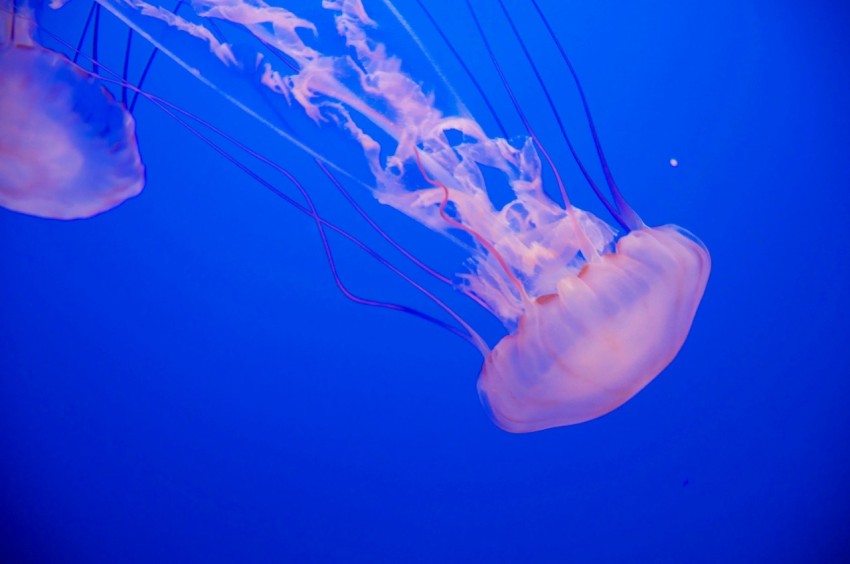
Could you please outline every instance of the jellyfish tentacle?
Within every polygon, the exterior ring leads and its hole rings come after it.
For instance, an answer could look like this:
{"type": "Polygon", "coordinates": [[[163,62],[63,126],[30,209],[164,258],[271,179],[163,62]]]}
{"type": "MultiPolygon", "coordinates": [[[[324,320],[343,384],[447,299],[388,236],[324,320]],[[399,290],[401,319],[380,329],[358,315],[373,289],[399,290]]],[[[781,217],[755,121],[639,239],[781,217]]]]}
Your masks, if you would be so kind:
{"type": "Polygon", "coordinates": [[[536,64],[518,30],[513,19],[502,0],[498,0],[502,10],[523,53],[532,70],[552,112],[567,147],[574,161],[588,184],[602,204],[611,215],[628,233],[631,229],[621,215],[618,209],[608,201],[580,158],[567,132],[559,111],[558,111],[548,88],[536,64]]]}
{"type": "MultiPolygon", "coordinates": [[[[479,347],[468,328],[463,331],[430,315],[405,305],[391,302],[380,301],[364,298],[353,293],[345,286],[339,273],[334,259],[332,250],[325,231],[324,220],[320,217],[309,193],[298,180],[291,179],[307,202],[314,220],[316,224],[330,270],[335,283],[344,296],[352,302],[371,307],[382,308],[409,314],[426,320],[466,340],[474,346],[479,347]]],[[[314,160],[330,181],[339,187],[339,182],[320,160],[314,160]]]]}
{"type": "Polygon", "coordinates": [[[342,294],[351,301],[360,305],[387,309],[404,313],[423,319],[444,329],[462,338],[474,346],[478,347],[477,343],[468,333],[425,313],[405,305],[368,299],[359,296],[351,292],[344,284],[338,272],[331,248],[323,227],[322,222],[317,222],[317,224],[324,250],[334,282],[342,294]]]}
{"type": "Polygon", "coordinates": [[[99,4],[95,4],[94,24],[92,38],[92,72],[95,76],[99,74],[99,38],[100,18],[101,8],[99,4]]]}
{"type": "Polygon", "coordinates": [[[548,20],[536,0],[530,0],[545,26],[548,34],[553,41],[562,59],[566,65],[572,77],[580,98],[600,165],[617,208],[622,214],[624,219],[628,224],[628,229],[638,229],[646,226],[637,214],[625,200],[614,179],[603,150],[592,116],[586,96],[576,71],[570,59],[548,20]]]}
{"type": "MultiPolygon", "coordinates": [[[[133,33],[134,33],[132,29],[128,29],[127,41],[125,46],[124,57],[122,72],[122,79],[126,84],[128,81],[128,75],[133,33]]],[[[122,103],[126,108],[128,101],[128,91],[126,86],[122,86],[122,103]]]]}
{"type": "Polygon", "coordinates": [[[329,178],[337,189],[346,200],[355,210],[361,218],[365,221],[384,239],[405,257],[434,278],[448,285],[452,285],[451,280],[424,263],[405,249],[380,227],[366,212],[344,187],[334,175],[327,170],[324,164],[321,160],[316,159],[317,164],[329,178]]]}
{"type": "MultiPolygon", "coordinates": [[[[147,30],[133,16],[132,10],[138,10],[140,6],[129,6],[124,4],[122,0],[96,0],[123,22],[156,47],[157,51],[163,53],[174,62],[237,108],[244,112],[311,157],[320,159],[333,169],[372,191],[373,187],[366,183],[322,153],[298,139],[259,113],[252,107],[244,103],[223,86],[198,73],[187,60],[170,49],[147,30]]],[[[163,21],[170,26],[179,20],[182,24],[188,24],[188,21],[178,16],[173,19],[165,17],[161,11],[156,13],[155,19],[163,21]]],[[[146,76],[153,58],[153,54],[144,71],[146,76]]],[[[231,21],[238,24],[244,24],[237,19],[231,21]]],[[[137,0],[138,4],[143,6],[148,4],[137,0]]],[[[253,35],[255,30],[246,26],[253,35]]],[[[135,100],[131,104],[130,112],[134,106],[135,100]]],[[[180,0],[178,7],[184,3],[180,0]]],[[[170,13],[175,14],[178,8],[170,13]]],[[[202,16],[209,17],[209,13],[202,16]]],[[[143,14],[148,17],[152,14],[143,14]]]]}
{"type": "Polygon", "coordinates": [[[529,135],[548,163],[554,174],[569,218],[573,226],[574,231],[578,234],[581,251],[587,261],[593,261],[598,258],[598,254],[586,233],[577,219],[560,174],[552,159],[540,140],[535,133],[525,113],[515,95],[496,57],[480,23],[476,13],[469,0],[464,0],[471,14],[478,33],[484,44],[489,57],[495,68],[505,89],[509,96],[514,107],[527,130],[529,135]]]}
{"type": "MultiPolygon", "coordinates": [[[[452,281],[422,262],[406,250],[393,239],[365,212],[336,178],[325,166],[326,160],[315,157],[314,159],[320,167],[347,201],[364,220],[383,238],[404,256],[425,272],[438,280],[448,285],[452,285],[452,281]]],[[[292,62],[263,38],[259,36],[257,39],[283,62],[293,70],[297,71],[299,67],[292,62]]],[[[292,129],[274,105],[269,104],[269,108],[276,115],[287,131],[292,129]]],[[[226,42],[225,34],[216,26],[214,21],[209,21],[210,27],[221,42],[226,42]]]]}
{"type": "MultiPolygon", "coordinates": [[[[154,61],[160,49],[154,44],[154,48],[147,60],[139,79],[137,85],[140,90],[142,88],[154,61]]],[[[132,114],[139,96],[139,91],[135,91],[131,102],[128,109],[132,114]]],[[[183,4],[184,0],[178,0],[178,1],[172,11],[175,15],[183,4]]],[[[134,30],[133,26],[128,26],[132,33],[134,30]]],[[[110,9],[107,4],[107,9],[110,9]]],[[[99,0],[94,1],[99,2],[99,0]]]]}
{"type": "MultiPolygon", "coordinates": [[[[381,307],[407,313],[431,322],[463,338],[475,347],[486,357],[490,349],[483,340],[468,323],[443,302],[422,286],[406,275],[370,247],[343,229],[318,215],[306,190],[290,172],[242,144],[237,140],[198,117],[157,97],[142,93],[164,111],[216,151],[274,194],[301,212],[313,218],[320,226],[323,243],[325,243],[324,228],[332,230],[355,244],[374,259],[417,290],[452,317],[463,327],[463,331],[427,314],[404,305],[365,299],[355,295],[347,290],[339,277],[331,254],[327,255],[336,283],[345,296],[355,302],[376,307],[381,307]],[[204,135],[165,108],[166,104],[175,110],[197,121],[250,155],[273,168],[283,175],[297,188],[308,203],[308,207],[303,206],[274,186],[204,135]]],[[[315,158],[322,171],[335,183],[339,183],[321,159],[315,158]]]]}
{"type": "Polygon", "coordinates": [[[15,43],[15,25],[17,10],[17,0],[12,0],[12,5],[11,16],[9,20],[9,31],[8,29],[9,37],[9,44],[12,45],[15,43]]]}
{"type": "Polygon", "coordinates": [[[11,46],[23,46],[32,47],[37,45],[34,39],[36,24],[33,14],[33,10],[30,6],[27,0],[0,0],[0,23],[4,29],[2,35],[0,35],[0,46],[8,45],[11,46]],[[8,26],[5,24],[7,16],[9,19],[8,26]],[[8,29],[8,38],[6,35],[8,29]]]}
{"type": "MultiPolygon", "coordinates": [[[[389,270],[420,292],[457,321],[466,330],[466,335],[432,316],[403,305],[364,299],[357,297],[353,301],[367,305],[386,308],[404,312],[432,322],[464,338],[474,346],[486,357],[489,352],[489,347],[471,326],[442,301],[422,286],[406,275],[370,247],[343,229],[323,218],[317,214],[308,193],[292,174],[275,163],[260,155],[227,134],[196,116],[179,108],[173,108],[187,115],[223,137],[253,157],[270,166],[286,177],[301,193],[312,209],[300,204],[254,172],[223,149],[179,118],[172,116],[215,150],[276,195],[303,213],[313,218],[323,228],[328,228],[352,242],[389,270]]],[[[338,182],[321,159],[316,157],[316,161],[325,174],[335,182],[338,182]]],[[[332,268],[332,274],[346,297],[352,297],[338,278],[335,268],[332,268]]],[[[328,256],[329,261],[334,265],[332,255],[328,256]]]]}
{"type": "Polygon", "coordinates": [[[514,284],[524,304],[529,300],[523,284],[519,280],[514,273],[503,257],[493,245],[473,229],[451,218],[446,214],[445,209],[449,200],[449,190],[446,185],[438,180],[434,179],[426,172],[425,168],[422,164],[418,148],[414,147],[414,154],[417,165],[421,174],[428,183],[441,189],[443,194],[442,199],[439,205],[439,212],[441,216],[448,224],[469,234],[492,255],[494,256],[508,278],[514,284]]]}
{"type": "Polygon", "coordinates": [[[489,97],[474,74],[448,37],[442,28],[421,0],[415,0],[433,26],[437,31],[441,38],[462,68],[483,100],[501,133],[504,139],[508,139],[509,135],[489,97]]]}
{"type": "MultiPolygon", "coordinates": [[[[424,263],[419,259],[407,250],[396,241],[368,215],[345,188],[340,181],[327,170],[322,160],[316,159],[318,165],[330,179],[337,189],[355,210],[377,233],[406,258],[430,275],[436,279],[448,285],[454,286],[451,280],[424,263]]],[[[471,293],[461,290],[462,293],[474,301],[488,312],[492,314],[486,303],[473,293],[471,293]]]]}
{"type": "MultiPolygon", "coordinates": [[[[155,58],[158,52],[158,48],[155,46],[147,60],[139,79],[137,86],[142,88],[155,58]]],[[[128,110],[132,113],[134,110],[139,97],[139,91],[135,91],[129,105],[128,110]]],[[[130,28],[132,33],[133,28],[130,28]]]]}
{"type": "Polygon", "coordinates": [[[82,47],[93,19],[97,3],[93,2],[89,11],[78,41],[76,47],[73,51],[72,63],[77,63],[80,55],[82,51],[82,47]]]}
{"type": "MultiPolygon", "coordinates": [[[[142,96],[152,100],[162,110],[218,153],[277,196],[302,213],[311,217],[323,228],[327,228],[347,239],[413,287],[452,317],[462,326],[466,334],[434,317],[404,305],[365,299],[350,293],[338,277],[332,255],[327,256],[332,266],[332,273],[338,286],[346,297],[358,303],[400,311],[422,318],[444,328],[468,341],[486,358],[490,350],[488,346],[472,327],[446,304],[422,286],[402,272],[370,247],[343,229],[318,215],[315,209],[299,203],[252,170],[221,147],[167,108],[163,100],[143,92],[142,96]]],[[[306,190],[290,172],[255,152],[232,137],[198,117],[178,107],[168,104],[171,108],[193,119],[226,139],[253,157],[270,166],[286,177],[302,194],[311,206],[312,202],[306,190]]],[[[323,170],[326,174],[330,171],[322,165],[323,170]]]]}

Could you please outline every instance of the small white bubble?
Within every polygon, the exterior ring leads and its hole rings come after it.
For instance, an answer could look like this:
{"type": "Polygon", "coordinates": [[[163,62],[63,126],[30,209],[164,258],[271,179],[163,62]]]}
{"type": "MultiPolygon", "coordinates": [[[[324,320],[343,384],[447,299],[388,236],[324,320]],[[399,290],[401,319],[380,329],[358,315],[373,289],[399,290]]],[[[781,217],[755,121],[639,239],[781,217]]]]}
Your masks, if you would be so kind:
{"type": "Polygon", "coordinates": [[[674,158],[669,159],[669,163],[671,167],[677,167],[679,164],[678,160],[674,158]]]}

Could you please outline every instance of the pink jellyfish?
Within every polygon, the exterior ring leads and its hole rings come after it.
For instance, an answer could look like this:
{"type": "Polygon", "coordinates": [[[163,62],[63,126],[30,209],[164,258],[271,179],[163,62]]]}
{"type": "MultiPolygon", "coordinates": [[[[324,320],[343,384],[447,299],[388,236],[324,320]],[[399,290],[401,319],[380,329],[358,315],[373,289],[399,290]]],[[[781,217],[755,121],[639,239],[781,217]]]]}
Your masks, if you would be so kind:
{"type": "MultiPolygon", "coordinates": [[[[478,32],[526,129],[526,137],[511,140],[499,121],[502,136],[489,136],[447,81],[447,90],[455,99],[438,107],[436,97],[403,70],[403,62],[371,35],[376,25],[360,0],[324,0],[321,5],[345,48],[330,50],[318,41],[318,25],[281,6],[271,6],[260,0],[195,0],[171,10],[143,0],[98,0],[101,4],[157,46],[160,50],[240,108],[316,159],[324,171],[341,170],[330,158],[274,124],[279,111],[287,107],[342,132],[350,147],[362,152],[373,178],[367,182],[377,199],[454,240],[469,251],[470,258],[458,289],[502,321],[508,333],[492,348],[451,311],[469,339],[485,356],[477,388],[496,425],[509,432],[526,432],[579,423],[607,414],[633,397],[674,359],[688,334],[710,273],[710,255],[697,238],[677,226],[647,227],[629,206],[614,182],[603,153],[580,84],[576,81],[611,198],[606,197],[578,158],[553,106],[566,143],[588,183],[623,231],[621,235],[597,217],[572,205],[555,164],[514,96],[471,5],[466,2],[478,32]],[[493,203],[483,169],[499,171],[514,198],[500,208],[493,203]],[[257,100],[239,99],[228,82],[240,76],[262,94],[257,100]],[[543,161],[553,171],[562,204],[557,203],[543,189],[543,161]],[[215,69],[227,69],[226,79],[215,69]]],[[[409,23],[390,0],[382,1],[432,64],[439,80],[445,77],[409,23]]],[[[498,1],[545,93],[552,100],[503,3],[498,1]]],[[[574,69],[535,0],[531,1],[574,78],[574,69]]],[[[416,0],[427,19],[437,25],[421,1],[416,0]]],[[[491,107],[467,65],[457,57],[491,107]]],[[[329,225],[310,210],[320,227],[329,225]]]]}
{"type": "Polygon", "coordinates": [[[91,75],[83,71],[61,54],[41,47],[32,39],[33,19],[27,8],[13,6],[12,0],[0,0],[0,151],[0,207],[44,218],[66,219],[85,218],[113,208],[143,190],[144,170],[136,142],[133,117],[91,75]]]}

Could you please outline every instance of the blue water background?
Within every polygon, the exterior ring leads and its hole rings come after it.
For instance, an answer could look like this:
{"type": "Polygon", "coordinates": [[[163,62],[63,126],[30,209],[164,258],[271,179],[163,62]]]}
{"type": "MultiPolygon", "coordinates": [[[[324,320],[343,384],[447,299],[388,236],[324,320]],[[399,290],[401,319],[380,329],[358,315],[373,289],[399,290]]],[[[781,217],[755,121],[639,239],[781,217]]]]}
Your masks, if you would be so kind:
{"type": "MultiPolygon", "coordinates": [[[[649,224],[680,224],[701,237],[713,255],[712,277],[688,340],[671,366],[625,407],[590,423],[525,435],[509,435],[489,423],[475,392],[481,356],[463,340],[418,318],[353,304],[336,289],[313,225],[148,103],[140,102],[135,115],[148,177],[144,194],[90,221],[48,221],[0,210],[0,555],[5,562],[837,562],[850,558],[847,401],[850,390],[850,262],[845,242],[850,202],[850,52],[848,11],[842,2],[763,0],[701,2],[540,1],[579,70],[615,175],[629,200],[649,224]]],[[[328,215],[403,264],[347,209],[315,166],[162,57],[155,64],[147,88],[209,118],[297,173],[328,215]]],[[[493,3],[477,2],[497,41],[499,55],[541,135],[566,170],[571,164],[529,69],[493,3]]],[[[362,296],[399,301],[439,316],[428,302],[339,237],[331,239],[345,283],[362,296]]],[[[399,214],[371,202],[368,192],[349,182],[351,191],[399,241],[447,274],[462,271],[459,248],[399,214]]],[[[534,14],[509,1],[587,160],[593,157],[571,84],[534,14]]],[[[459,2],[428,3],[472,63],[513,134],[523,133],[459,2]]],[[[496,133],[485,107],[413,2],[398,2],[482,124],[496,133]]],[[[499,325],[460,296],[431,285],[494,344],[501,336],[499,325]]],[[[402,31],[383,31],[392,50],[407,55],[405,69],[425,82],[434,78],[402,31]]],[[[125,30],[103,15],[107,57],[120,57],[125,30]]],[[[73,17],[51,17],[54,32],[76,38],[87,6],[80,6],[73,17]]],[[[579,206],[594,206],[591,193],[572,170],[568,187],[579,206]]],[[[303,130],[304,138],[334,149],[332,131],[303,130]]],[[[356,170],[359,155],[342,151],[334,158],[356,170]]]]}

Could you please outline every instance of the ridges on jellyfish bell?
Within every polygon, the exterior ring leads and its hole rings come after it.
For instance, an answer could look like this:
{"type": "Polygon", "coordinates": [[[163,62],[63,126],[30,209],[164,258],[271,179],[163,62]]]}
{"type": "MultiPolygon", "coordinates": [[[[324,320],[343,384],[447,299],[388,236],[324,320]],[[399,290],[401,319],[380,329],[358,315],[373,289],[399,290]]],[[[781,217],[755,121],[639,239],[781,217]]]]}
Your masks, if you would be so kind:
{"type": "Polygon", "coordinates": [[[515,433],[583,422],[610,412],[634,396],[672,361],[685,341],[704,290],[710,268],[710,259],[705,247],[688,233],[674,226],[637,229],[617,241],[616,250],[584,266],[577,275],[560,279],[554,293],[541,296],[528,305],[516,332],[503,338],[487,357],[478,382],[480,394],[499,426],[515,433]]]}
{"type": "Polygon", "coordinates": [[[94,77],[84,72],[63,55],[40,46],[33,39],[33,16],[23,1],[18,7],[12,0],[0,0],[0,144],[0,206],[19,212],[46,218],[63,219],[86,218],[113,208],[141,191],[144,185],[144,170],[136,142],[133,118],[94,77]]]}
{"type": "MultiPolygon", "coordinates": [[[[344,55],[327,54],[301,30],[317,34],[317,25],[282,7],[268,5],[261,0],[197,0],[174,11],[139,0],[99,0],[102,4],[178,63],[253,116],[271,124],[262,111],[231,95],[228,86],[199,70],[213,64],[228,68],[282,103],[302,110],[317,123],[333,124],[361,149],[374,179],[374,196],[438,232],[462,232],[472,240],[470,265],[459,289],[502,321],[509,333],[491,351],[473,331],[471,340],[485,356],[477,387],[496,424],[510,432],[525,432],[582,422],[609,412],[630,399],[669,364],[685,342],[710,272],[710,254],[696,238],[676,226],[647,227],[630,208],[613,182],[590,120],[591,129],[613,201],[608,201],[575,159],[596,194],[626,232],[617,240],[613,229],[595,216],[572,205],[554,163],[515,101],[528,135],[518,143],[487,135],[456,94],[456,112],[446,115],[418,83],[402,70],[402,62],[369,35],[375,26],[360,0],[323,0],[346,47],[344,55]],[[500,208],[494,207],[484,181],[483,167],[501,171],[515,198],[500,208]],[[541,154],[553,171],[565,206],[558,205],[543,191],[541,154]],[[247,37],[252,41],[232,44],[234,37],[247,37]]],[[[431,61],[427,50],[390,0],[382,0],[431,61]]],[[[279,129],[278,133],[332,168],[334,162],[279,129]]],[[[473,9],[466,1],[482,39],[487,40],[473,9]]],[[[508,82],[499,70],[503,83],[514,101],[508,82]]]]}

